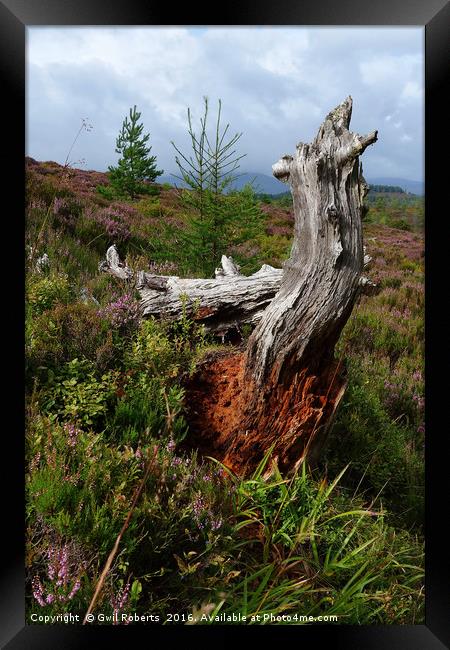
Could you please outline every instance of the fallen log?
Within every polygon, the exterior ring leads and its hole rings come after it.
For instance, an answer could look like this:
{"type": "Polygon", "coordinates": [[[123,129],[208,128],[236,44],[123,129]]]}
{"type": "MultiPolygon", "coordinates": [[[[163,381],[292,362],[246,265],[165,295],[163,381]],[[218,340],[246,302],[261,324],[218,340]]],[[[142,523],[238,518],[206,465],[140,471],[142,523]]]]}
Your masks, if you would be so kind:
{"type": "Polygon", "coordinates": [[[232,328],[238,328],[243,324],[256,324],[260,319],[262,314],[279,289],[283,271],[266,264],[257,272],[249,276],[240,275],[239,269],[231,257],[222,256],[221,268],[216,269],[216,278],[206,279],[186,279],[175,276],[160,276],[141,271],[136,274],[121,262],[116,247],[112,245],[108,250],[106,258],[99,266],[100,270],[111,274],[120,279],[133,282],[140,294],[143,317],[153,316],[173,320],[181,316],[183,305],[189,315],[206,326],[207,332],[222,333],[232,328]]]}

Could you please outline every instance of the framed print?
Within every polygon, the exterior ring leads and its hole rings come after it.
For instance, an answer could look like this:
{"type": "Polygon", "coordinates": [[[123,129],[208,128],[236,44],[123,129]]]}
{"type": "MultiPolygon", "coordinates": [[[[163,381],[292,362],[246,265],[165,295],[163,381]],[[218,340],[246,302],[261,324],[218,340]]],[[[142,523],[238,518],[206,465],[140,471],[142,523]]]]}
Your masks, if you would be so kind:
{"type": "Polygon", "coordinates": [[[446,537],[441,532],[445,467],[436,417],[445,401],[439,366],[446,335],[441,289],[431,279],[441,276],[443,236],[435,228],[445,181],[436,153],[447,148],[443,94],[448,46],[448,7],[442,0],[420,7],[349,2],[225,8],[218,25],[192,7],[176,13],[136,3],[38,3],[3,0],[1,49],[7,107],[4,134],[13,137],[7,150],[8,237],[5,249],[18,249],[4,270],[20,283],[4,282],[13,323],[6,342],[25,355],[23,401],[16,381],[7,382],[6,406],[18,416],[6,458],[14,471],[6,495],[5,560],[2,575],[2,643],[8,648],[78,647],[94,636],[149,634],[190,643],[238,634],[246,642],[255,633],[324,641],[343,648],[443,648],[449,643],[445,570],[446,537]]]}

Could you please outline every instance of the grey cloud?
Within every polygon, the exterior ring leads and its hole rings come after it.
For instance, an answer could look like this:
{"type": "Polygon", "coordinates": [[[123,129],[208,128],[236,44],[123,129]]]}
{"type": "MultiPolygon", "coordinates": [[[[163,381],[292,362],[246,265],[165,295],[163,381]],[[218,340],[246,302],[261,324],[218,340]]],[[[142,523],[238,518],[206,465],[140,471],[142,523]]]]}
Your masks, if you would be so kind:
{"type": "Polygon", "coordinates": [[[244,132],[238,150],[249,155],[241,163],[242,170],[271,174],[271,166],[282,154],[292,152],[297,141],[311,141],[326,113],[351,93],[354,100],[352,129],[360,133],[379,129],[379,141],[364,154],[363,163],[366,176],[395,176],[419,180],[423,177],[423,110],[422,29],[383,28],[259,29],[218,28],[179,30],[170,34],[163,28],[130,32],[96,29],[31,29],[29,35],[27,101],[27,153],[36,158],[63,162],[82,117],[88,116],[95,127],[91,133],[82,135],[74,152],[75,158],[86,158],[86,168],[104,170],[116,160],[115,138],[129,107],[137,103],[159,165],[167,173],[175,170],[174,153],[170,140],[187,151],[189,144],[186,128],[186,108],[191,106],[196,124],[203,109],[202,96],[209,95],[212,123],[218,98],[223,100],[223,123],[230,122],[230,132],[244,132]]]}

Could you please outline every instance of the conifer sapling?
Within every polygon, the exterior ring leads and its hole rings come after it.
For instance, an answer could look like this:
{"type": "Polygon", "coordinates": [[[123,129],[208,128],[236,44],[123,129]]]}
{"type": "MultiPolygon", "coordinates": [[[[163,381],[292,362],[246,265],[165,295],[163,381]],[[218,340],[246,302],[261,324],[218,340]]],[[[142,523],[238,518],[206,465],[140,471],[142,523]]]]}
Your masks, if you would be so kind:
{"type": "Polygon", "coordinates": [[[143,135],[143,124],[139,124],[141,113],[137,111],[135,105],[123,122],[122,128],[116,140],[116,153],[122,154],[117,166],[109,166],[110,178],[111,185],[117,193],[127,195],[133,200],[137,194],[148,192],[148,187],[142,181],[153,181],[162,174],[164,170],[157,170],[156,161],[156,156],[148,156],[152,148],[147,146],[150,134],[143,135]]]}

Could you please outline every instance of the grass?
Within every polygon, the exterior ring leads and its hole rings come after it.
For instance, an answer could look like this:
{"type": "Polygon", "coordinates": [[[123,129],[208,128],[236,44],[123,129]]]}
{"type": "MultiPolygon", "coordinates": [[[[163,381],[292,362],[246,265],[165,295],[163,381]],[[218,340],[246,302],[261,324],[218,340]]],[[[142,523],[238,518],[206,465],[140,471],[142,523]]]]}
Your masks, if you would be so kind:
{"type": "Polygon", "coordinates": [[[234,554],[240,556],[239,573],[231,590],[224,587],[220,604],[214,611],[248,618],[250,623],[272,622],[272,616],[283,614],[293,617],[337,616],[340,623],[361,624],[390,621],[380,603],[380,585],[389,583],[390,592],[395,594],[397,578],[402,582],[402,572],[408,572],[407,587],[395,606],[405,615],[420,616],[420,605],[410,603],[410,598],[423,576],[420,543],[412,550],[409,538],[393,542],[393,531],[385,524],[384,513],[365,506],[355,497],[349,498],[338,486],[344,470],[330,483],[307,475],[306,467],[288,480],[283,479],[275,467],[269,481],[262,476],[267,460],[267,456],[250,480],[236,481],[236,495],[234,515],[234,531],[244,538],[233,547],[234,554]]]}

